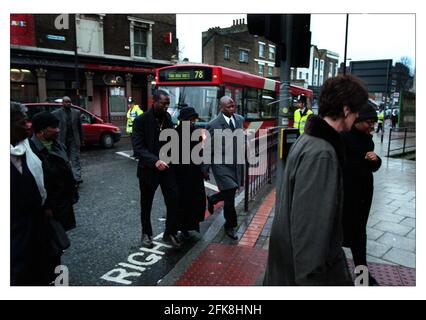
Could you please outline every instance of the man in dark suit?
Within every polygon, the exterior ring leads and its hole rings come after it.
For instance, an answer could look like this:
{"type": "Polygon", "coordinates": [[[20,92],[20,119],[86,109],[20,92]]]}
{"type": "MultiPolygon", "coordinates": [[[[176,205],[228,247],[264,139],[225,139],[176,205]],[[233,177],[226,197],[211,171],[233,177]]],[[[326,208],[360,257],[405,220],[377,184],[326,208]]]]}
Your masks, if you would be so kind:
{"type": "Polygon", "coordinates": [[[233,142],[231,146],[232,150],[226,148],[226,144],[222,142],[222,149],[220,155],[214,154],[220,152],[218,149],[215,149],[215,131],[223,132],[223,130],[229,129],[233,132],[238,129],[242,130],[244,119],[243,117],[235,113],[235,104],[231,97],[225,96],[220,99],[219,105],[220,111],[217,117],[206,126],[206,130],[210,133],[211,143],[211,158],[212,164],[204,166],[203,171],[207,176],[210,165],[218,187],[220,192],[208,197],[208,209],[212,214],[214,209],[214,204],[220,201],[224,201],[225,232],[232,240],[237,240],[235,229],[237,225],[237,217],[235,207],[235,195],[238,188],[243,185],[243,164],[238,164],[237,159],[245,149],[238,149],[237,139],[233,137],[233,142]],[[232,153],[232,163],[228,163],[224,159],[228,158],[232,153]],[[214,158],[221,159],[220,163],[215,163],[214,158]]]}
{"type": "Polygon", "coordinates": [[[152,237],[151,214],[152,205],[155,192],[160,184],[167,210],[166,226],[163,238],[164,241],[176,247],[180,247],[181,243],[176,236],[177,232],[177,215],[178,191],[173,167],[161,160],[159,155],[161,147],[166,143],[159,140],[160,132],[165,129],[173,128],[173,124],[170,115],[167,111],[170,101],[168,93],[161,90],[154,92],[153,101],[153,107],[134,120],[133,127],[132,141],[134,149],[135,156],[139,159],[137,173],[141,195],[142,245],[149,248],[153,247],[152,237]]]}
{"type": "Polygon", "coordinates": [[[68,96],[64,96],[62,100],[63,107],[52,112],[59,120],[59,126],[60,132],[59,137],[59,141],[66,146],[68,157],[70,159],[73,173],[75,179],[77,184],[81,184],[83,181],[81,177],[80,149],[83,139],[80,111],[74,108],[71,108],[71,100],[68,96]]]}

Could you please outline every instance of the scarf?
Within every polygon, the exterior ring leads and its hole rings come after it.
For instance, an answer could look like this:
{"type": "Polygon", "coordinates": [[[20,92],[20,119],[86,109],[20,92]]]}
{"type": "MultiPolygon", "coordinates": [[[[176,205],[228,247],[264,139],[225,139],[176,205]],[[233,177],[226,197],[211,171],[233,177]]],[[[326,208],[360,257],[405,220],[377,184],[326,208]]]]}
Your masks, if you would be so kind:
{"type": "Polygon", "coordinates": [[[42,165],[41,161],[33,152],[30,147],[28,139],[25,139],[17,144],[15,147],[10,144],[10,154],[16,156],[23,156],[25,153],[26,161],[27,165],[36,182],[39,192],[42,198],[42,203],[43,205],[47,195],[46,190],[44,186],[44,181],[42,165]]]}

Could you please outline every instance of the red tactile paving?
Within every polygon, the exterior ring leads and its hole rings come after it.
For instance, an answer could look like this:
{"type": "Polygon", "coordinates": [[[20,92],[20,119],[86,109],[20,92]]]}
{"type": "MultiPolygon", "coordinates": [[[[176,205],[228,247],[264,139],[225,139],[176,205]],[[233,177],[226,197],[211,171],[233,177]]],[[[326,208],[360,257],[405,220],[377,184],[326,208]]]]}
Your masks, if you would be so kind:
{"type": "Polygon", "coordinates": [[[243,246],[254,247],[271,212],[275,203],[276,190],[274,188],[266,198],[262,204],[258,209],[256,213],[250,223],[250,224],[241,238],[238,245],[243,246]]]}
{"type": "MultiPolygon", "coordinates": [[[[416,286],[416,269],[406,267],[397,265],[374,263],[369,262],[368,265],[369,271],[381,286],[416,286]]],[[[348,264],[351,272],[353,275],[354,266],[352,260],[348,260],[348,264]]]]}
{"type": "Polygon", "coordinates": [[[256,281],[265,269],[267,258],[267,251],[262,249],[250,247],[246,247],[213,243],[208,246],[202,253],[181,276],[175,285],[182,286],[243,286],[254,285],[256,281]]]}
{"type": "MultiPolygon", "coordinates": [[[[214,243],[209,245],[181,276],[175,285],[182,286],[247,286],[254,285],[265,269],[267,260],[267,250],[253,247],[229,245],[214,243]]],[[[371,273],[382,286],[416,286],[416,269],[401,266],[375,263],[369,263],[368,266],[371,273]]],[[[349,267],[352,274],[354,268],[352,260],[348,260],[349,267]]]]}

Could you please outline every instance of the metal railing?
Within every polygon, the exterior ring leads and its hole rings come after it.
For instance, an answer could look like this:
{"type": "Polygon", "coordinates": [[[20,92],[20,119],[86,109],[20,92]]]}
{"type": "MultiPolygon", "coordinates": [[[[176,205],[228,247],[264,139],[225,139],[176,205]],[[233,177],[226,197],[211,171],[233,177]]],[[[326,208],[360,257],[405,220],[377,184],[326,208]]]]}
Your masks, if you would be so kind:
{"type": "Polygon", "coordinates": [[[246,213],[249,209],[249,202],[253,200],[257,193],[261,191],[262,187],[269,183],[270,185],[272,182],[272,178],[276,171],[278,146],[279,129],[278,127],[268,128],[267,133],[267,142],[265,146],[258,142],[262,139],[259,136],[252,138],[250,145],[246,139],[245,149],[246,155],[246,162],[244,170],[245,178],[244,182],[245,192],[245,198],[244,209],[246,213]],[[251,160],[254,158],[258,158],[261,152],[265,152],[266,147],[266,159],[260,157],[261,161],[255,164],[251,160]],[[248,146],[255,146],[253,149],[248,146]]]}
{"type": "Polygon", "coordinates": [[[389,133],[388,146],[387,157],[391,156],[400,155],[408,154],[406,153],[415,151],[416,146],[415,141],[415,127],[403,127],[401,128],[390,128],[389,133]],[[390,153],[393,152],[393,154],[390,153]]]}

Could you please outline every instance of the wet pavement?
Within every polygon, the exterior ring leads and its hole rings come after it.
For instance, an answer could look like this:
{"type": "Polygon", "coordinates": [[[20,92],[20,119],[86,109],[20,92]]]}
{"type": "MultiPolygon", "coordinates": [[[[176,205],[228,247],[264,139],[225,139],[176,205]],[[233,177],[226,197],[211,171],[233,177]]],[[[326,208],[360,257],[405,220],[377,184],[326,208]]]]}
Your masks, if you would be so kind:
{"type": "MultiPolygon", "coordinates": [[[[70,268],[70,285],[203,286],[252,286],[261,285],[267,256],[270,230],[274,215],[275,197],[274,184],[267,185],[250,204],[250,211],[244,212],[244,192],[240,192],[236,199],[238,218],[238,240],[233,240],[226,236],[223,229],[224,219],[221,206],[217,206],[214,215],[206,214],[206,221],[201,224],[201,232],[193,234],[193,238],[179,250],[167,247],[160,239],[164,228],[164,205],[160,188],[155,195],[152,217],[156,246],[151,251],[140,246],[139,190],[136,175],[136,161],[130,157],[130,142],[124,138],[114,150],[91,149],[83,152],[83,168],[88,174],[84,175],[84,183],[81,188],[81,199],[76,208],[78,227],[69,233],[73,246],[64,254],[63,261],[70,268]]],[[[415,286],[416,246],[415,238],[416,232],[415,191],[416,162],[399,158],[386,158],[387,140],[380,144],[380,135],[375,134],[376,151],[382,158],[382,167],[375,175],[375,192],[367,231],[368,235],[367,259],[370,271],[382,285],[415,286]]],[[[205,190],[210,194],[214,188],[214,180],[205,190]]],[[[346,251],[350,268],[352,264],[350,253],[346,251]]]]}

